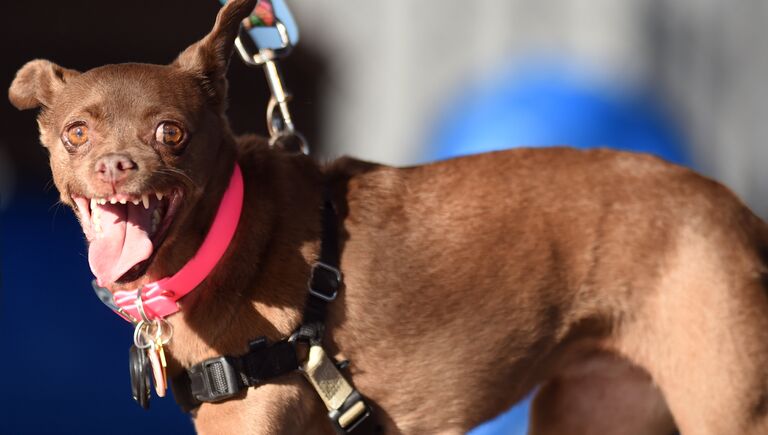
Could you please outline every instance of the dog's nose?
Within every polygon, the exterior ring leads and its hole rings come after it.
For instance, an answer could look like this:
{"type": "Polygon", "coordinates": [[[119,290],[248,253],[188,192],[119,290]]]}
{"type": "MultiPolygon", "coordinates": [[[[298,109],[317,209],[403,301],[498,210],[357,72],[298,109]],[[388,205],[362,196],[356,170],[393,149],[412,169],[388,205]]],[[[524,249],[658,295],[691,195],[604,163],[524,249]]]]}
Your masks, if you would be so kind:
{"type": "Polygon", "coordinates": [[[111,153],[103,156],[96,162],[95,169],[97,176],[101,181],[115,185],[125,180],[131,173],[135,172],[138,168],[137,164],[128,156],[124,154],[111,153]]]}

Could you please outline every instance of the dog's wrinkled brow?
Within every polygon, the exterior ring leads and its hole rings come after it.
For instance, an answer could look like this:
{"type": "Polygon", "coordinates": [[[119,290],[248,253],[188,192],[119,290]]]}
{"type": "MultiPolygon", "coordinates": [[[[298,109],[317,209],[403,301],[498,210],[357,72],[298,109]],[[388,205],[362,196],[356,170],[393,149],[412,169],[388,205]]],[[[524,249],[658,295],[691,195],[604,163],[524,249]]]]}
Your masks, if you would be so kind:
{"type": "Polygon", "coordinates": [[[142,112],[142,120],[157,120],[161,119],[168,120],[173,120],[181,122],[187,127],[192,126],[187,116],[179,111],[175,110],[169,110],[169,107],[164,107],[154,106],[149,108],[148,108],[142,112]]]}
{"type": "Polygon", "coordinates": [[[102,105],[97,103],[98,104],[93,104],[86,107],[82,109],[82,113],[86,114],[91,118],[95,120],[100,120],[104,118],[104,111],[102,105]]]}

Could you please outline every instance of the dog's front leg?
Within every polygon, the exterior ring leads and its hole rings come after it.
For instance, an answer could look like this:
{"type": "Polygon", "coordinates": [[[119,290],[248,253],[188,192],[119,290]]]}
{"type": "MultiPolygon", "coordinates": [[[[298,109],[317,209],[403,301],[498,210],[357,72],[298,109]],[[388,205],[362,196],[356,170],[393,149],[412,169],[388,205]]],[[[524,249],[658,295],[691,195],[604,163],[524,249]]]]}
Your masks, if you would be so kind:
{"type": "Polygon", "coordinates": [[[323,406],[316,394],[308,385],[307,381],[298,375],[289,375],[284,380],[268,383],[248,390],[247,396],[243,399],[202,405],[198,410],[194,419],[196,429],[199,435],[270,435],[283,434],[332,435],[333,431],[325,414],[323,406]]]}

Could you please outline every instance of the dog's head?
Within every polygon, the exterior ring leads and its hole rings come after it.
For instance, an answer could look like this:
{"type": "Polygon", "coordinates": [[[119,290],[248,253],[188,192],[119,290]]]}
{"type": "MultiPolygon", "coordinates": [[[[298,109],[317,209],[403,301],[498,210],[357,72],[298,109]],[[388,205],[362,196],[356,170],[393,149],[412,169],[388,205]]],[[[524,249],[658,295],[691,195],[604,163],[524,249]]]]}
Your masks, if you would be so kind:
{"type": "Polygon", "coordinates": [[[215,167],[230,166],[235,156],[234,142],[224,115],[226,95],[226,69],[240,22],[254,10],[256,0],[232,0],[222,8],[211,33],[187,49],[170,65],[123,64],[102,66],[82,73],[64,68],[45,60],[32,60],[19,70],[9,90],[9,99],[19,109],[41,108],[38,118],[41,141],[49,151],[53,179],[63,201],[76,211],[89,244],[89,260],[92,270],[102,285],[121,288],[144,277],[161,246],[190,221],[205,199],[203,192],[216,183],[226,183],[230,174],[216,174],[215,167]]]}

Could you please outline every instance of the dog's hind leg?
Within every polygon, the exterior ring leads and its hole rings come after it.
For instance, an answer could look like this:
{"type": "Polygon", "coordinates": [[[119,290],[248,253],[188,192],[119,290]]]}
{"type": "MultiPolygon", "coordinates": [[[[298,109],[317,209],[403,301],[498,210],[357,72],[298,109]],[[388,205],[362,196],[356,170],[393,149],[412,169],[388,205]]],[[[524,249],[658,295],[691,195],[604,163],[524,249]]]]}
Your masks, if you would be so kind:
{"type": "Polygon", "coordinates": [[[647,369],[663,394],[681,433],[687,435],[768,434],[768,288],[766,278],[766,248],[768,244],[765,225],[746,211],[731,217],[713,217],[707,225],[700,222],[681,232],[655,290],[634,318],[628,319],[619,340],[620,349],[635,362],[647,369]]]}

